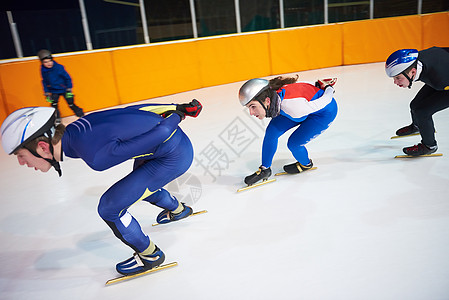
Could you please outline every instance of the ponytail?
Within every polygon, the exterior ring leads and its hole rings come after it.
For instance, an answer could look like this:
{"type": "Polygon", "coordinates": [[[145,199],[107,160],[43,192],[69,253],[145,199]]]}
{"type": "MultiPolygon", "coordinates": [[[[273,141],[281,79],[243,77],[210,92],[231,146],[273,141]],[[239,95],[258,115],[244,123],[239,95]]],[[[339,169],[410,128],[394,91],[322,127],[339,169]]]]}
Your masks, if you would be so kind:
{"type": "Polygon", "coordinates": [[[270,80],[269,83],[270,88],[275,91],[279,90],[281,87],[287,84],[291,84],[296,82],[298,80],[299,76],[299,75],[294,76],[296,77],[287,77],[285,78],[281,76],[276,77],[270,80]]]}

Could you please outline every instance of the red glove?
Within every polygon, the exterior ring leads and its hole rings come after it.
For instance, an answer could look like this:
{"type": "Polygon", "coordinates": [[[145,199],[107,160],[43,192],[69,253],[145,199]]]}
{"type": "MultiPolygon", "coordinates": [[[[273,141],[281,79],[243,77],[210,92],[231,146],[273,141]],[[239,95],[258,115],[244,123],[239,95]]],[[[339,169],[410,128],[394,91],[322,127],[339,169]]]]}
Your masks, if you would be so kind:
{"type": "Polygon", "coordinates": [[[183,104],[179,104],[176,106],[176,110],[181,112],[188,116],[196,118],[200,113],[202,109],[202,105],[198,100],[194,99],[189,103],[183,104]]]}
{"type": "Polygon", "coordinates": [[[315,86],[319,88],[324,90],[327,86],[331,86],[332,87],[334,86],[337,80],[337,78],[330,78],[326,79],[319,79],[315,84],[315,86]]]}

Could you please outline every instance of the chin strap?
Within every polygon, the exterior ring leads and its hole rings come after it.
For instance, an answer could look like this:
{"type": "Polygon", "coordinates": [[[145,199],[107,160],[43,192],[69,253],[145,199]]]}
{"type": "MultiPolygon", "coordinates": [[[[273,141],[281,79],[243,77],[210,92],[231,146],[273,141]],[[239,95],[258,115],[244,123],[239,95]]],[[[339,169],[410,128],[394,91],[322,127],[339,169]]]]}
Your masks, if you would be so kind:
{"type": "Polygon", "coordinates": [[[266,107],[262,101],[258,100],[257,100],[262,106],[264,109],[266,113],[266,116],[268,116],[268,111],[266,107]]]}
{"type": "MultiPolygon", "coordinates": [[[[52,165],[59,175],[60,178],[62,175],[62,171],[59,163],[54,157],[54,148],[51,142],[50,143],[50,150],[53,157],[54,158],[50,159],[43,158],[47,161],[52,165]]],[[[61,161],[62,159],[62,153],[61,155],[61,161]]]]}
{"type": "Polygon", "coordinates": [[[412,86],[413,80],[415,76],[415,75],[411,78],[404,72],[400,73],[403,74],[409,82],[408,88],[410,89],[412,86]]]}
{"type": "MultiPolygon", "coordinates": [[[[42,156],[37,153],[36,150],[31,149],[27,147],[24,147],[29,151],[36,157],[41,158],[45,160],[50,163],[52,167],[56,170],[60,178],[62,175],[62,171],[59,162],[57,161],[56,160],[54,156],[54,148],[51,142],[52,132],[51,130],[50,130],[46,132],[45,135],[50,138],[49,148],[52,155],[52,157],[51,159],[42,157],[42,156]]],[[[62,153],[61,152],[61,162],[63,158],[62,153]]]]}
{"type": "MultiPolygon", "coordinates": [[[[404,71],[400,73],[403,74],[409,82],[408,88],[410,89],[412,87],[413,81],[416,75],[416,73],[410,78],[406,73],[404,69],[404,71]]],[[[413,68],[417,69],[418,61],[416,61],[412,64],[412,68],[413,68]]]]}
{"type": "Polygon", "coordinates": [[[278,96],[276,92],[270,89],[271,95],[269,96],[270,100],[270,106],[268,109],[264,104],[262,100],[256,99],[262,106],[264,109],[266,113],[266,117],[271,118],[273,118],[279,115],[280,109],[280,101],[278,101],[278,96]]]}
{"type": "Polygon", "coordinates": [[[45,160],[50,163],[52,167],[56,170],[60,178],[62,175],[62,171],[59,162],[55,160],[53,151],[54,153],[53,147],[50,142],[50,149],[53,157],[52,159],[46,158],[45,158],[40,155],[35,151],[29,148],[25,147],[28,151],[29,151],[36,157],[41,158],[45,160]]]}

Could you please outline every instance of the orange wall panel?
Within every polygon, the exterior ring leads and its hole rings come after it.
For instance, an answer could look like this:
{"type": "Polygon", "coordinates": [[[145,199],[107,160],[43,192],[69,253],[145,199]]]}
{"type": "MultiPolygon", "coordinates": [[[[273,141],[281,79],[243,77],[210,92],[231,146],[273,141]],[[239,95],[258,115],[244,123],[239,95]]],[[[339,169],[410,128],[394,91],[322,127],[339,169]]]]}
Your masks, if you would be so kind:
{"type": "Polygon", "coordinates": [[[118,90],[122,103],[128,103],[147,99],[181,92],[201,87],[198,57],[195,42],[180,42],[182,43],[161,44],[135,48],[114,50],[113,54],[118,90]]]}
{"type": "Polygon", "coordinates": [[[7,116],[7,115],[11,113],[8,108],[5,102],[4,95],[5,90],[2,83],[1,72],[0,75],[0,125],[3,121],[7,116]]]}
{"type": "MultiPolygon", "coordinates": [[[[96,52],[65,56],[59,57],[55,57],[54,60],[63,65],[72,78],[73,90],[75,98],[75,104],[81,107],[86,112],[113,106],[118,105],[119,101],[111,57],[111,52],[96,52]]],[[[64,98],[60,96],[59,103],[59,107],[63,116],[73,115],[73,111],[70,110],[64,98]]]]}
{"type": "Polygon", "coordinates": [[[268,33],[256,33],[237,36],[225,37],[201,40],[198,41],[198,58],[200,62],[200,73],[203,86],[211,86],[260,77],[271,75],[270,60],[270,56],[268,46],[268,33]]]}
{"type": "MultiPolygon", "coordinates": [[[[112,75],[112,66],[109,52],[98,52],[58,57],[54,57],[54,60],[63,65],[72,78],[73,86],[73,92],[75,96],[75,103],[79,106],[86,112],[112,106],[119,105],[115,81],[112,75]]],[[[45,100],[40,71],[40,63],[38,59],[35,60],[0,64],[0,71],[3,89],[2,92],[2,100],[9,113],[17,109],[28,106],[49,106],[50,104],[45,100]]],[[[73,115],[66,102],[61,96],[59,102],[59,106],[62,116],[73,115]]]]}
{"type": "Polygon", "coordinates": [[[343,64],[347,65],[385,61],[390,54],[396,50],[406,48],[410,48],[421,49],[422,42],[422,38],[420,22],[421,22],[420,16],[408,16],[401,17],[360,21],[343,23],[343,64]]]}
{"type": "Polygon", "coordinates": [[[338,66],[342,64],[342,36],[341,25],[336,24],[326,25],[300,28],[270,32],[270,52],[272,63],[272,68],[273,74],[279,74],[327,67],[338,66]]]}
{"type": "Polygon", "coordinates": [[[440,13],[425,15],[421,16],[422,20],[422,48],[425,49],[434,46],[445,47],[449,47],[449,12],[443,12],[445,13],[440,13]]]}
{"type": "Polygon", "coordinates": [[[4,104],[7,108],[8,112],[10,113],[20,108],[28,106],[47,106],[48,104],[45,100],[44,94],[41,82],[40,69],[40,63],[37,59],[32,61],[24,61],[5,64],[0,64],[0,75],[3,89],[2,94],[4,104]]]}

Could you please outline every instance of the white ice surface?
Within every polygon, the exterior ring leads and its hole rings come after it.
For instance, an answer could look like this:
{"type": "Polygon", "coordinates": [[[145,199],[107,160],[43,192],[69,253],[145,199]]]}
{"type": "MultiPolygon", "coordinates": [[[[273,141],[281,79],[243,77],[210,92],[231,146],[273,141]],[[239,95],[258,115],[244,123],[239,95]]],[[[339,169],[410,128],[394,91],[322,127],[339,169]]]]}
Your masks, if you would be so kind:
{"type": "MultiPolygon", "coordinates": [[[[397,128],[410,124],[409,103],[422,84],[416,82],[411,90],[399,88],[385,74],[381,63],[300,72],[301,79],[311,81],[319,78],[338,77],[335,96],[339,106],[339,114],[331,127],[308,145],[309,153],[318,169],[304,174],[280,177],[276,182],[249,191],[235,193],[243,184],[243,178],[256,170],[259,165],[263,129],[268,122],[254,119],[238,104],[237,93],[242,82],[207,88],[150,100],[155,103],[186,102],[196,98],[203,102],[204,110],[198,119],[186,119],[180,125],[193,141],[196,158],[189,171],[166,188],[199,211],[205,209],[209,212],[177,223],[155,227],[151,226],[160,210],[146,203],[138,203],[130,209],[151,238],[166,254],[166,262],[178,261],[178,267],[111,286],[105,286],[105,281],[116,276],[115,264],[131,255],[133,251],[118,241],[96,212],[98,200],[106,189],[130,171],[132,163],[128,162],[101,173],[91,170],[80,160],[67,160],[62,163],[63,177],[59,179],[53,170],[44,174],[18,165],[16,159],[0,151],[1,170],[0,175],[1,206],[0,215],[0,299],[245,299],[392,300],[447,300],[449,294],[449,110],[434,114],[440,157],[409,159],[393,159],[403,148],[419,142],[419,137],[389,140],[397,128]]],[[[274,172],[281,171],[283,164],[295,162],[286,146],[287,138],[282,136],[272,168],[274,172]]]]}

